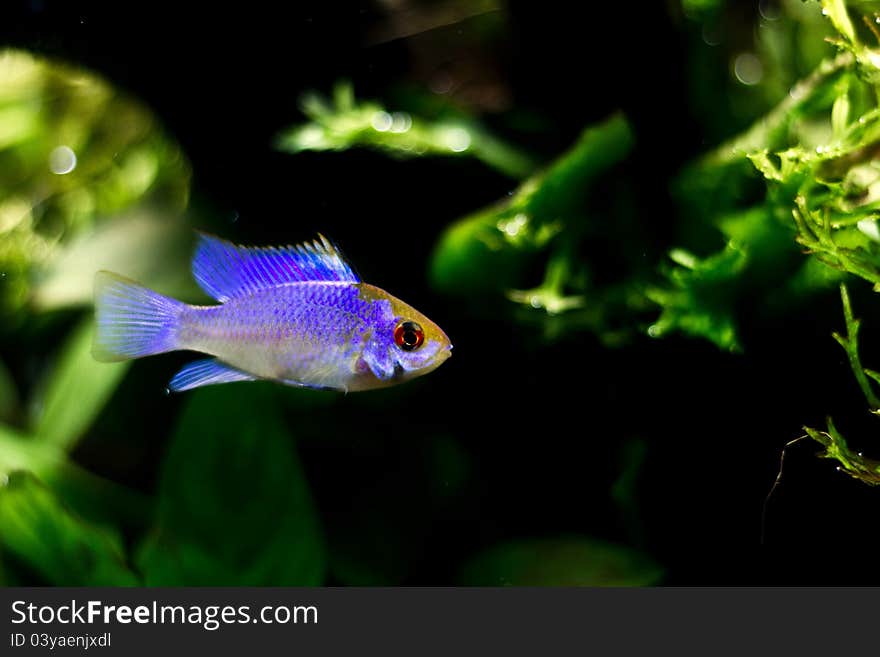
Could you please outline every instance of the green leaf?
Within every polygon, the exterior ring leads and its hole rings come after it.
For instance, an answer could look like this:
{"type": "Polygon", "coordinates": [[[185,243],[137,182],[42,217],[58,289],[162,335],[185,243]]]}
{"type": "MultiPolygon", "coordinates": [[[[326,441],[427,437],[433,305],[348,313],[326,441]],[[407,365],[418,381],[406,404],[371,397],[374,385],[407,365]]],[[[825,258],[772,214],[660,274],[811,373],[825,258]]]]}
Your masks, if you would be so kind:
{"type": "Polygon", "coordinates": [[[814,258],[809,258],[789,280],[781,291],[781,295],[790,299],[806,298],[819,291],[825,291],[836,285],[846,277],[846,273],[838,269],[831,268],[814,258]]]}
{"type": "Polygon", "coordinates": [[[833,105],[831,119],[833,136],[837,139],[843,138],[846,132],[847,126],[849,121],[850,105],[848,94],[845,90],[835,101],[833,105]]]}
{"type": "Polygon", "coordinates": [[[437,118],[433,120],[403,111],[389,110],[376,102],[355,100],[353,90],[349,83],[340,83],[335,87],[333,103],[315,93],[304,96],[300,106],[310,120],[306,123],[289,128],[279,136],[276,143],[280,150],[292,153],[307,151],[345,150],[354,147],[367,147],[377,149],[399,158],[407,158],[430,155],[464,157],[471,156],[504,173],[521,180],[536,168],[530,157],[492,136],[474,121],[458,115],[437,118]]]}
{"type": "Polygon", "coordinates": [[[32,437],[26,436],[7,426],[0,424],[0,477],[17,470],[25,470],[33,472],[42,478],[58,469],[64,463],[64,455],[54,447],[34,441],[32,437]]]}
{"type": "Polygon", "coordinates": [[[623,114],[615,113],[604,121],[591,125],[584,129],[573,148],[559,158],[544,172],[533,179],[533,190],[528,192],[528,211],[537,216],[541,222],[553,221],[565,215],[567,210],[587,194],[590,186],[604,172],[627,157],[635,144],[635,137],[629,122],[623,114]]]}
{"type": "Polygon", "coordinates": [[[602,173],[625,158],[633,147],[634,135],[624,115],[615,114],[606,121],[586,128],[575,145],[546,169],[525,181],[510,197],[465,217],[449,226],[439,240],[432,257],[430,274],[433,285],[442,291],[452,294],[506,293],[511,288],[520,287],[518,277],[532,255],[544,248],[561,231],[573,236],[581,234],[584,226],[578,220],[578,208],[589,195],[590,187],[602,173]]]}
{"type": "Polygon", "coordinates": [[[148,515],[149,502],[141,493],[95,475],[73,463],[61,449],[36,439],[32,436],[23,435],[8,427],[0,424],[0,478],[18,470],[33,473],[74,509],[90,518],[105,521],[113,520],[129,526],[142,525],[142,519],[148,515]]]}
{"type": "Polygon", "coordinates": [[[318,585],[324,581],[324,550],[316,513],[292,437],[283,423],[271,386],[254,383],[201,388],[190,395],[173,436],[161,473],[156,525],[139,554],[138,562],[148,585],[226,585],[273,586],[318,585]]]}
{"type": "Polygon", "coordinates": [[[822,0],[823,13],[828,17],[834,27],[846,40],[850,44],[857,45],[858,43],[853,25],[849,17],[844,0],[822,0]]]}
{"type": "Polygon", "coordinates": [[[96,361],[91,353],[94,326],[91,318],[81,323],[63,347],[57,366],[51,372],[34,423],[34,432],[38,440],[63,450],[70,451],[101,411],[127,370],[130,363],[101,363],[96,361]]]}
{"type": "Polygon", "coordinates": [[[824,458],[835,460],[839,463],[838,469],[851,477],[869,485],[875,486],[880,485],[880,461],[873,460],[865,457],[861,452],[855,452],[850,449],[846,441],[836,428],[831,418],[827,418],[827,431],[822,431],[808,427],[803,428],[812,439],[825,447],[825,451],[820,456],[824,458]]]}
{"type": "Polygon", "coordinates": [[[7,476],[5,485],[0,486],[0,549],[28,567],[49,584],[60,586],[133,586],[138,584],[138,579],[127,566],[120,538],[112,531],[89,524],[76,516],[55,498],[52,492],[31,475],[21,472],[15,472],[7,476]]]}
{"type": "Polygon", "coordinates": [[[468,560],[459,579],[463,585],[494,586],[643,586],[657,584],[663,576],[663,570],[647,556],[626,547],[590,538],[559,538],[512,541],[489,549],[468,560]]]}
{"type": "Polygon", "coordinates": [[[794,231],[777,219],[770,205],[761,205],[746,210],[716,218],[716,226],[729,241],[722,250],[702,259],[682,249],[674,249],[669,256],[678,266],[666,271],[670,285],[665,288],[653,288],[648,291],[649,298],[664,308],[660,316],[649,329],[651,337],[660,337],[673,331],[707,339],[723,349],[736,351],[740,349],[737,327],[737,310],[744,303],[756,304],[756,299],[768,302],[780,282],[798,276],[802,259],[793,239],[794,231]]]}
{"type": "MultiPolygon", "coordinates": [[[[679,331],[692,336],[708,339],[722,349],[735,351],[740,349],[737,334],[735,316],[736,287],[741,273],[746,267],[748,260],[746,253],[740,247],[730,244],[720,252],[702,260],[691,257],[693,261],[690,267],[679,267],[670,271],[669,276],[672,286],[666,289],[654,288],[647,290],[648,297],[664,308],[661,315],[648,330],[650,337],[662,337],[671,332],[679,331]]],[[[680,265],[682,254],[678,253],[680,265]]]]}

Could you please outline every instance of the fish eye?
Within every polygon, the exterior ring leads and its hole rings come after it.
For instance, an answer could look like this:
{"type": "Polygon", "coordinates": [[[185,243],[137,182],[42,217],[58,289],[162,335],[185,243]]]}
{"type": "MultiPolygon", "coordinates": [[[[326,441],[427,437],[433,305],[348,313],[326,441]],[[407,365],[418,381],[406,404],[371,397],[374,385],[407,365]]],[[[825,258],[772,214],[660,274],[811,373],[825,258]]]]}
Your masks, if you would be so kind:
{"type": "Polygon", "coordinates": [[[412,351],[420,347],[424,341],[424,331],[420,325],[411,321],[402,321],[395,326],[394,335],[394,340],[398,347],[406,351],[412,351]]]}

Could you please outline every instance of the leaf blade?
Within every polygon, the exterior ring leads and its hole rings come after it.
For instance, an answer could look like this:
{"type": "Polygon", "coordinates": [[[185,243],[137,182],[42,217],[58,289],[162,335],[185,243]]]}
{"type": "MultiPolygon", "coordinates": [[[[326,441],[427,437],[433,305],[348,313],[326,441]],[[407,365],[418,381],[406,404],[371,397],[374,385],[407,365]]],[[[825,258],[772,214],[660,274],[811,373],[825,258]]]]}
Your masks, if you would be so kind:
{"type": "Polygon", "coordinates": [[[194,392],[183,411],[162,468],[156,526],[140,550],[137,562],[144,572],[147,585],[317,585],[323,581],[325,565],[323,541],[303,470],[273,397],[273,389],[258,383],[212,386],[194,392]]]}
{"type": "Polygon", "coordinates": [[[52,585],[65,586],[133,586],[139,584],[138,577],[127,567],[120,537],[111,530],[90,524],[73,514],[44,486],[32,475],[22,472],[14,472],[9,475],[5,485],[0,487],[0,526],[4,527],[0,540],[0,548],[28,566],[39,576],[52,585]]]}

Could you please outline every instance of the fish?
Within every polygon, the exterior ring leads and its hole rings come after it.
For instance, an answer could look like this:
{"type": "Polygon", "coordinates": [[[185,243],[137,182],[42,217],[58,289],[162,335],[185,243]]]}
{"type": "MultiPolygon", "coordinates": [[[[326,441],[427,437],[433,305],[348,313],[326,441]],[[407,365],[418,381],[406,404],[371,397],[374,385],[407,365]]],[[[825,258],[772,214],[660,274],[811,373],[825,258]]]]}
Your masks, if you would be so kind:
{"type": "Polygon", "coordinates": [[[194,279],[217,305],[191,305],[161,294],[111,271],[95,273],[94,301],[96,330],[91,353],[97,361],[115,362],[181,350],[195,351],[212,357],[189,362],[169,381],[168,391],[179,392],[204,386],[242,381],[267,380],[290,386],[351,392],[388,387],[432,372],[451,356],[452,344],[441,328],[422,313],[380,288],[362,281],[334,244],[320,234],[313,241],[285,247],[246,247],[200,232],[191,267],[194,279]]]}

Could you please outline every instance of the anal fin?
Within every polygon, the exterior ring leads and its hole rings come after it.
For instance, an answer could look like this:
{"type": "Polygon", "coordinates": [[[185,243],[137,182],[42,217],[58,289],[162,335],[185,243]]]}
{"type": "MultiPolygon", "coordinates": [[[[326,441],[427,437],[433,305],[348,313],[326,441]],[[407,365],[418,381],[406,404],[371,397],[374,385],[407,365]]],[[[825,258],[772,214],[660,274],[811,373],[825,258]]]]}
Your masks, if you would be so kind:
{"type": "Polygon", "coordinates": [[[184,366],[171,380],[168,387],[169,391],[178,392],[203,386],[241,381],[252,381],[258,378],[234,368],[216,359],[211,358],[194,361],[184,366]]]}

